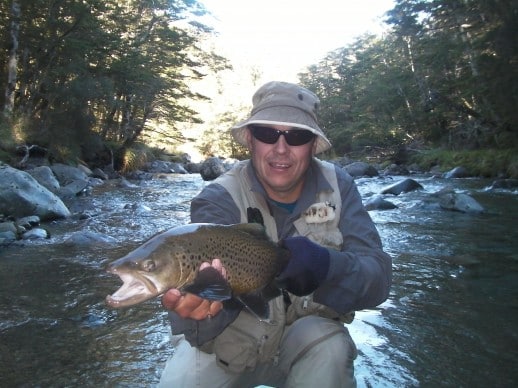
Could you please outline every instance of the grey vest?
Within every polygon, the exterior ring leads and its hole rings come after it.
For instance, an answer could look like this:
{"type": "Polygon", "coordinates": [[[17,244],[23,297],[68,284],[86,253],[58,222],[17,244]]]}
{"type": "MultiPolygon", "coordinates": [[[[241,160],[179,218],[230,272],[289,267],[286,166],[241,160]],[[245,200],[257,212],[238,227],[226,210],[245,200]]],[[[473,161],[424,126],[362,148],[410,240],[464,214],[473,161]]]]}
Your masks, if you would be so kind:
{"type": "MultiPolygon", "coordinates": [[[[242,311],[236,320],[215,339],[212,349],[216,354],[220,366],[231,371],[236,372],[255,367],[255,363],[267,361],[275,357],[285,326],[306,315],[318,315],[347,322],[352,321],[350,314],[341,315],[328,307],[314,302],[312,295],[299,297],[289,294],[291,302],[287,310],[282,295],[269,302],[270,316],[269,321],[261,321],[246,311],[242,311]]],[[[343,243],[343,238],[338,226],[342,203],[334,165],[315,159],[320,170],[331,186],[333,190],[318,192],[314,205],[307,209],[294,224],[297,234],[305,236],[321,245],[340,250],[343,243]]],[[[226,189],[239,209],[242,223],[248,223],[247,208],[255,208],[261,210],[267,234],[274,241],[278,240],[276,223],[263,196],[252,191],[252,180],[247,171],[248,161],[238,163],[231,171],[214,181],[226,189]]]]}

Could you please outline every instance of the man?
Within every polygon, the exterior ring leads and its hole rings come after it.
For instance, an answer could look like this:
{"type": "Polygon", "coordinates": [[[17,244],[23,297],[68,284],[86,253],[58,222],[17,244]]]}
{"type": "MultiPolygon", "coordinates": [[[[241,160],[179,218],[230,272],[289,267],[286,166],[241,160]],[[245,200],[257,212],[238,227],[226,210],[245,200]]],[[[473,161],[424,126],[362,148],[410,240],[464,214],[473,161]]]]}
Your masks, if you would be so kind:
{"type": "MultiPolygon", "coordinates": [[[[310,91],[297,85],[283,82],[268,82],[253,95],[253,108],[249,118],[233,127],[232,133],[237,142],[248,147],[252,159],[240,163],[204,189],[191,203],[191,221],[230,224],[259,221],[263,223],[269,236],[290,251],[290,261],[276,280],[284,290],[283,294],[269,302],[270,317],[265,320],[253,315],[245,308],[241,311],[223,309],[221,303],[208,301],[191,294],[181,294],[179,290],[170,290],[161,299],[169,312],[173,333],[177,342],[175,353],[167,363],[159,386],[182,387],[250,387],[261,385],[296,387],[342,387],[355,386],[353,363],[356,356],[356,348],[343,322],[350,322],[355,310],[375,307],[387,298],[391,282],[391,258],[383,251],[378,233],[363,205],[357,189],[351,177],[341,168],[316,159],[315,155],[330,148],[330,143],[318,125],[316,113],[319,103],[317,96],[310,91]]],[[[202,267],[211,265],[226,276],[220,261],[216,258],[212,263],[204,263],[202,267]]]]}

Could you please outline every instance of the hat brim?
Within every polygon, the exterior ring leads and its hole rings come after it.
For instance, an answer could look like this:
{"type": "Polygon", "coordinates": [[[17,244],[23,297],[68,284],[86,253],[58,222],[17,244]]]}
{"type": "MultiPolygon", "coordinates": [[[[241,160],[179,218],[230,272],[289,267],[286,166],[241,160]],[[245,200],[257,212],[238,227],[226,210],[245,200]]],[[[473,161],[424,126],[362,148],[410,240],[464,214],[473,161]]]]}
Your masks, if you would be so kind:
{"type": "Polygon", "coordinates": [[[322,130],[311,116],[299,109],[288,106],[278,106],[267,108],[257,112],[247,119],[238,123],[232,127],[231,132],[235,140],[240,144],[247,147],[246,126],[254,124],[279,125],[293,127],[307,130],[317,135],[317,142],[315,152],[317,154],[325,151],[331,148],[331,143],[324,134],[322,130]]]}

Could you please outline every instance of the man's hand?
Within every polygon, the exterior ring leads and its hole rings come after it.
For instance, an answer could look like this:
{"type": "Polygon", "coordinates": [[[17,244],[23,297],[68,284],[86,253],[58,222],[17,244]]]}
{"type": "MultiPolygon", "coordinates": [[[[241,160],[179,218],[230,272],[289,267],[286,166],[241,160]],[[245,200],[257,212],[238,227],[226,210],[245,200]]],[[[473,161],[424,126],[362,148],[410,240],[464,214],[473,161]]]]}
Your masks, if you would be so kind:
{"type": "Polygon", "coordinates": [[[330,264],[330,256],[327,249],[313,242],[306,237],[300,236],[288,237],[282,241],[282,246],[290,251],[291,256],[287,266],[276,279],[277,283],[288,291],[298,296],[308,295],[317,289],[327,276],[330,264]]]}
{"type": "MultiPolygon", "coordinates": [[[[162,297],[162,305],[167,309],[176,312],[181,318],[188,318],[196,320],[202,320],[214,316],[222,310],[223,306],[221,302],[217,301],[210,301],[189,293],[183,294],[177,289],[169,289],[162,297]]],[[[214,259],[211,263],[205,262],[200,266],[200,270],[211,266],[221,273],[224,278],[226,278],[226,271],[219,259],[214,259]]]]}

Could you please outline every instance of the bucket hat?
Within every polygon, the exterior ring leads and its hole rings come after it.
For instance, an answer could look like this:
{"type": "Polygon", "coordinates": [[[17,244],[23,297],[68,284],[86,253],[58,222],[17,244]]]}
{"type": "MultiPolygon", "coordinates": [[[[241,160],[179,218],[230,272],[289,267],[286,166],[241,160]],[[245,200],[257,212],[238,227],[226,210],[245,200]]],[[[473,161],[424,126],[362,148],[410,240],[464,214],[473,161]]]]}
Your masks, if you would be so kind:
{"type": "Polygon", "coordinates": [[[253,106],[249,118],[233,126],[231,132],[236,141],[240,144],[247,146],[246,137],[246,127],[251,124],[260,124],[281,125],[308,130],[317,135],[316,154],[320,153],[329,149],[332,145],[318,124],[317,116],[317,112],[320,102],[317,96],[309,90],[293,83],[276,81],[272,81],[265,84],[258,89],[253,96],[252,100],[253,106]]]}

